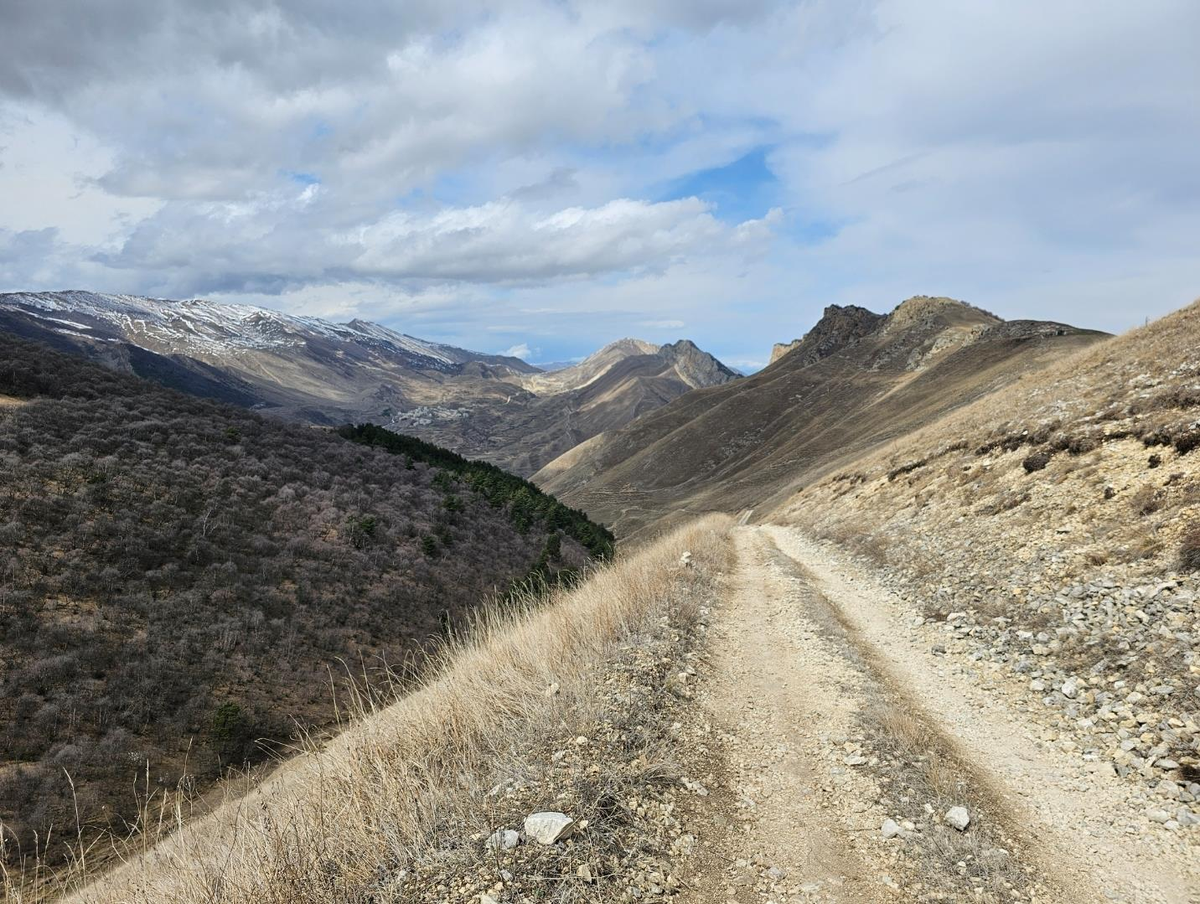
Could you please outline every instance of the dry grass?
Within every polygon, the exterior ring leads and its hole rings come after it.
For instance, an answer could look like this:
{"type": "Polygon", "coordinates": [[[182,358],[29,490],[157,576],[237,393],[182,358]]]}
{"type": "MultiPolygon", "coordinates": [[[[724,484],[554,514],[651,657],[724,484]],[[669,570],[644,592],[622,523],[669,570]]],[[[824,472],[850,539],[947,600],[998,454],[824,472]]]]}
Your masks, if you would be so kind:
{"type": "Polygon", "coordinates": [[[864,713],[864,727],[882,757],[887,793],[900,818],[907,817],[923,829],[908,840],[918,890],[925,900],[958,900],[1003,901],[1026,900],[1034,883],[1012,854],[1017,842],[1004,825],[1001,808],[993,804],[970,768],[923,718],[899,706],[892,700],[882,700],[864,713]],[[974,821],[968,832],[960,832],[942,824],[937,819],[952,806],[966,806],[974,821]],[[934,810],[930,815],[922,808],[927,803],[934,810]]]}
{"type": "MultiPolygon", "coordinates": [[[[852,539],[852,546],[885,550],[889,564],[898,564],[895,532],[916,526],[927,536],[975,533],[986,547],[998,548],[1017,536],[1029,550],[1041,544],[1062,549],[1053,579],[1063,581],[1089,574],[1099,556],[1153,570],[1170,571],[1180,566],[1176,556],[1185,526],[1200,515],[1200,496],[1190,490],[1200,473],[1200,306],[1199,302],[1154,323],[1082,351],[866,456],[843,463],[845,470],[799,493],[777,513],[784,522],[800,522],[821,535],[852,539]],[[1069,534],[1057,533],[1064,524],[1072,529],[1069,534]],[[1102,536],[1109,548],[1096,546],[1102,536]]],[[[943,568],[959,568],[961,550],[949,545],[943,568]]]]}
{"type": "MultiPolygon", "coordinates": [[[[395,877],[445,855],[449,847],[492,830],[488,790],[520,770],[522,753],[543,746],[569,728],[597,718],[597,683],[623,643],[665,620],[686,625],[711,591],[711,574],[728,566],[727,519],[714,517],[680,530],[601,570],[578,588],[520,608],[490,609],[467,638],[457,640],[440,655],[433,678],[420,690],[384,706],[362,694],[348,703],[361,717],[322,750],[311,749],[292,759],[258,788],[197,821],[179,826],[145,854],[132,845],[120,850],[125,864],[69,897],[76,902],[340,902],[400,900],[387,891],[395,877]],[[691,550],[696,568],[679,565],[683,550],[691,550]]],[[[10,902],[35,900],[13,882],[5,899],[10,902]]],[[[165,813],[165,823],[181,822],[181,813],[165,813]]]]}

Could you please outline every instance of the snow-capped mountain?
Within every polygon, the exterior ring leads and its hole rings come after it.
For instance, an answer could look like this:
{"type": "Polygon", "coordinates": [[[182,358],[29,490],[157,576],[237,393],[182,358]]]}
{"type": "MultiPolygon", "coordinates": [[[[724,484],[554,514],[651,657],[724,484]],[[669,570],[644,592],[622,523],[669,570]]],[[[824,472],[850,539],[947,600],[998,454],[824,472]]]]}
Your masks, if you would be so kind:
{"type": "Polygon", "coordinates": [[[53,331],[98,340],[113,340],[112,329],[124,340],[151,351],[218,359],[248,351],[295,348],[317,339],[350,342],[408,358],[417,366],[447,368],[470,361],[504,364],[524,373],[538,370],[517,359],[486,355],[416,338],[361,319],[339,324],[318,318],[294,316],[268,309],[245,305],[225,304],[201,299],[180,301],[80,291],[0,294],[0,310],[18,311],[46,322],[53,331]]]}
{"type": "Polygon", "coordinates": [[[0,328],[197,395],[264,410],[278,416],[326,426],[369,421],[434,441],[471,457],[487,459],[519,473],[530,474],[555,457],[600,432],[619,427],[693,389],[724,383],[736,375],[688,341],[660,346],[636,340],[621,340],[571,368],[549,375],[517,358],[484,354],[420,339],[362,320],[338,323],[250,306],[70,291],[0,294],[0,328]]]}

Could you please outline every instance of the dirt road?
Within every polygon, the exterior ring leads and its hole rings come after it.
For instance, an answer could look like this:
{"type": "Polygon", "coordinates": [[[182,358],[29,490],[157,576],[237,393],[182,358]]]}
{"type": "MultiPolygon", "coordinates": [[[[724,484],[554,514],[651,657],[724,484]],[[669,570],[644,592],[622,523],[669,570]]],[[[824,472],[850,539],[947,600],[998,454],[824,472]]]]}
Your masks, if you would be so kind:
{"type": "Polygon", "coordinates": [[[1112,812],[1124,802],[1116,777],[1087,773],[1076,758],[1037,746],[1021,713],[1007,705],[1004,695],[951,668],[916,635],[906,605],[845,562],[784,528],[744,527],[737,530],[738,563],[724,606],[715,616],[709,676],[700,703],[715,756],[709,774],[695,776],[702,838],[709,838],[699,875],[681,900],[692,902],[1036,901],[1069,904],[1106,901],[1198,903],[1195,867],[1120,827],[1112,812]]]}

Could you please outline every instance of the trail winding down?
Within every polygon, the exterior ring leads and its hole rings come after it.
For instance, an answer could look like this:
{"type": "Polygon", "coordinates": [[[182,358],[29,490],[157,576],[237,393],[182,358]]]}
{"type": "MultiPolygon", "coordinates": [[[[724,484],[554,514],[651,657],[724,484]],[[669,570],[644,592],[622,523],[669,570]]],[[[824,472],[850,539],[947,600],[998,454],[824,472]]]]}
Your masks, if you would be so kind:
{"type": "Polygon", "coordinates": [[[1128,828],[1116,815],[1124,802],[1117,777],[1089,772],[1079,758],[1037,745],[1030,722],[1001,692],[933,651],[914,629],[912,608],[852,566],[791,530],[776,527],[740,527],[735,532],[738,560],[725,601],[714,617],[709,678],[700,697],[703,748],[716,750],[709,774],[696,776],[700,833],[711,839],[684,902],[1030,901],[1075,904],[1107,901],[1194,904],[1200,901],[1200,866],[1128,828]],[[953,826],[952,807],[963,807],[971,818],[965,831],[953,826]]]}

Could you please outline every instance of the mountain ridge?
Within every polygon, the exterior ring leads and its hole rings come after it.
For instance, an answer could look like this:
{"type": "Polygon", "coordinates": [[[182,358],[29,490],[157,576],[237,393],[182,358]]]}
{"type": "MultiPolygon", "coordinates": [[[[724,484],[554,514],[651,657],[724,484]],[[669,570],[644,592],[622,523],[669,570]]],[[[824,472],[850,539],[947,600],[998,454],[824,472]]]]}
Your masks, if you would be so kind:
{"type": "Polygon", "coordinates": [[[0,294],[0,329],[89,357],[114,369],[144,376],[180,390],[322,426],[374,422],[527,475],[584,439],[614,428],[693,389],[738,378],[736,374],[687,339],[661,346],[635,339],[617,340],[575,365],[548,373],[515,357],[480,353],[422,339],[358,318],[345,323],[199,299],[184,301],[74,291],[0,294]]]}
{"type": "Polygon", "coordinates": [[[696,391],[614,432],[605,434],[546,466],[534,476],[535,481],[612,524],[627,535],[690,512],[758,507],[828,466],[846,451],[869,448],[1004,385],[1024,372],[1106,335],[1053,322],[1005,321],[975,307],[950,299],[915,296],[886,315],[832,306],[797,345],[760,372],[737,382],[696,391]]]}

